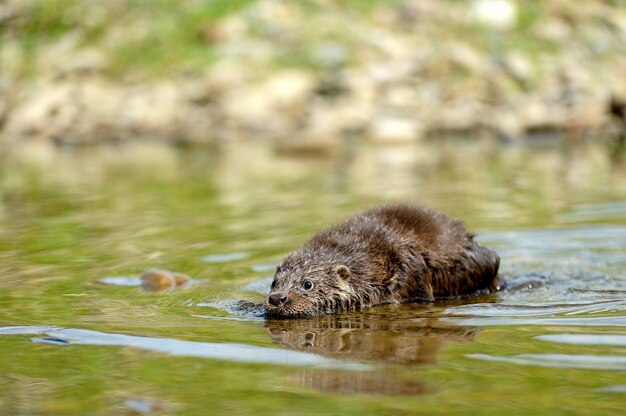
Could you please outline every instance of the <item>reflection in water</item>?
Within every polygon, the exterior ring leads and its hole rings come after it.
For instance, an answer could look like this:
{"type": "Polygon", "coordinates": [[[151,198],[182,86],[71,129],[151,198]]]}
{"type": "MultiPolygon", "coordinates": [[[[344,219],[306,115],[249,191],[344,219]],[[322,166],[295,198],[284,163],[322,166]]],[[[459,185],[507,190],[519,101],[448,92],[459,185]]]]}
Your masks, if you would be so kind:
{"type": "Polygon", "coordinates": [[[234,253],[213,254],[207,255],[201,257],[200,260],[206,263],[216,263],[229,262],[243,259],[249,256],[249,253],[243,252],[238,252],[234,253]]]}
{"type": "MultiPolygon", "coordinates": [[[[595,255],[605,259],[607,250],[613,250],[617,253],[626,251],[626,227],[615,225],[610,226],[598,226],[576,227],[560,229],[521,231],[497,232],[487,233],[480,236],[481,242],[498,247],[498,251],[501,256],[514,258],[526,256],[536,259],[549,259],[553,262],[558,261],[563,263],[572,262],[572,255],[581,260],[591,262],[595,255]]],[[[618,256],[617,261],[623,260],[618,256]]]]}
{"type": "Polygon", "coordinates": [[[387,367],[371,372],[351,372],[329,369],[300,369],[293,372],[291,378],[295,384],[327,393],[336,394],[353,394],[393,396],[402,395],[414,395],[432,393],[435,389],[425,382],[411,379],[396,368],[387,367]]]}
{"type": "Polygon", "coordinates": [[[596,390],[596,391],[604,393],[619,393],[621,394],[626,393],[626,384],[616,384],[607,386],[604,387],[596,390]]]}
{"type": "Polygon", "coordinates": [[[323,368],[339,368],[362,369],[366,367],[324,358],[313,354],[261,347],[251,345],[230,343],[218,343],[190,341],[167,338],[161,338],[134,336],[71,328],[59,328],[47,326],[17,326],[0,328],[0,335],[39,335],[32,342],[54,345],[84,345],[121,346],[137,348],[164,353],[175,356],[186,356],[249,363],[261,363],[294,366],[317,366],[323,368]]]}
{"type": "Polygon", "coordinates": [[[536,303],[530,302],[522,304],[478,304],[447,308],[446,314],[472,316],[484,318],[489,317],[503,317],[513,319],[519,318],[540,317],[553,317],[560,314],[565,315],[597,314],[601,312],[607,312],[626,311],[626,301],[622,300],[606,300],[590,302],[580,300],[575,302],[565,303],[557,303],[553,302],[541,303],[536,303]]]}
{"type": "MultiPolygon", "coordinates": [[[[132,202],[137,190],[158,184],[161,191],[158,202],[166,207],[178,198],[194,193],[213,203],[223,204],[239,220],[227,225],[237,229],[263,224],[266,228],[285,228],[285,210],[289,210],[289,221],[301,229],[312,220],[337,220],[354,209],[344,210],[347,204],[361,206],[383,199],[414,199],[477,224],[501,225],[507,228],[529,225],[553,224],[563,205],[575,201],[573,195],[584,200],[611,199],[626,192],[626,171],[612,169],[606,150],[596,146],[587,146],[575,155],[564,154],[557,148],[505,147],[478,141],[426,141],[412,145],[388,147],[363,145],[349,158],[324,159],[294,159],[278,157],[265,147],[252,143],[225,145],[217,151],[178,151],[165,147],[142,145],[127,146],[122,149],[101,148],[63,152],[48,149],[16,148],[2,154],[0,177],[13,188],[32,186],[20,173],[27,169],[41,172],[40,182],[43,188],[53,190],[63,189],[75,193],[94,191],[97,196],[102,186],[118,191],[129,191],[129,178],[143,186],[132,189],[132,202]],[[174,184],[177,192],[162,185],[174,184]],[[32,154],[41,154],[35,162],[32,154]]],[[[237,247],[235,253],[246,252],[249,247],[237,247]]],[[[19,203],[18,199],[7,198],[6,203],[19,203]]],[[[563,217],[565,222],[575,222],[576,218],[563,217]]],[[[163,225],[172,226],[169,216],[163,225]]]]}
{"type": "Polygon", "coordinates": [[[366,372],[349,372],[333,369],[298,369],[293,378],[300,385],[322,391],[336,393],[399,395],[422,394],[433,390],[425,381],[415,379],[415,373],[410,377],[403,375],[402,366],[432,364],[436,363],[438,353],[447,345],[472,339],[477,332],[474,328],[460,327],[445,324],[436,319],[427,318],[419,319],[405,319],[400,306],[392,319],[385,313],[346,314],[309,319],[287,320],[267,320],[265,325],[271,335],[272,341],[281,347],[324,356],[334,360],[349,362],[387,363],[374,371],[366,372]]]}
{"type": "Polygon", "coordinates": [[[459,327],[441,322],[437,319],[421,319],[417,320],[397,319],[390,319],[389,315],[377,315],[364,313],[360,315],[334,315],[316,319],[272,320],[266,321],[266,326],[271,335],[273,342],[282,347],[322,355],[330,358],[366,362],[385,362],[397,364],[422,364],[435,363],[437,354],[445,345],[472,339],[478,330],[473,328],[459,327]]]}
{"type": "Polygon", "coordinates": [[[480,360],[522,365],[559,368],[598,370],[621,371],[626,371],[626,356],[613,355],[551,354],[520,354],[512,356],[500,356],[484,354],[470,354],[469,357],[480,360]]]}
{"type": "Polygon", "coordinates": [[[578,345],[617,346],[626,347],[626,335],[611,335],[589,334],[549,334],[545,335],[537,336],[536,339],[558,343],[573,344],[578,345]]]}
{"type": "Polygon", "coordinates": [[[579,317],[557,318],[544,318],[540,319],[532,318],[511,318],[507,317],[501,318],[484,318],[480,317],[466,318],[450,318],[444,320],[450,324],[484,326],[504,326],[521,325],[540,326],[544,327],[553,326],[582,326],[603,327],[605,326],[626,327],[626,316],[611,316],[609,317],[579,317]]]}

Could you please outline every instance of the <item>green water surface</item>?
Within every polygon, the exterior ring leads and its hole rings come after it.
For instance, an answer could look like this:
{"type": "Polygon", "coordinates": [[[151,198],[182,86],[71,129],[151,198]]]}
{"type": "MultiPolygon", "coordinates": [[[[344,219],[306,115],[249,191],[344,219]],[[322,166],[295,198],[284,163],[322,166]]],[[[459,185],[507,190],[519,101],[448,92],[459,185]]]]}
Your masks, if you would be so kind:
{"type": "Polygon", "coordinates": [[[395,147],[364,146],[327,159],[278,157],[269,146],[250,143],[207,149],[184,149],[142,145],[81,149],[56,149],[38,145],[3,151],[0,164],[0,415],[97,415],[120,414],[242,415],[585,414],[624,414],[626,405],[626,166],[611,161],[609,150],[594,144],[565,150],[560,146],[504,146],[488,143],[442,141],[395,147]],[[263,301],[275,263],[321,228],[377,203],[402,200],[424,203],[465,221],[468,227],[481,233],[481,241],[501,253],[503,275],[518,286],[515,290],[459,302],[386,306],[311,320],[266,321],[256,305],[263,301]],[[192,285],[158,293],[144,291],[140,287],[104,284],[105,277],[134,277],[153,266],[183,272],[195,278],[192,285]]]}

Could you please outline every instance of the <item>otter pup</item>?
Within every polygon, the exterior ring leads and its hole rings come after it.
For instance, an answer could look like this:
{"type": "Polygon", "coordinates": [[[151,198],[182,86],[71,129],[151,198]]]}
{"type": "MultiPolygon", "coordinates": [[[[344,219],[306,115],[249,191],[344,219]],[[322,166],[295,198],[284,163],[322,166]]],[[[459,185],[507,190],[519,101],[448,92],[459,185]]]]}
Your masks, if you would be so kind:
{"type": "Polygon", "coordinates": [[[407,204],[397,204],[373,208],[318,233],[299,250],[289,254],[277,268],[270,293],[264,304],[267,317],[310,317],[379,304],[412,301],[433,301],[437,299],[458,297],[490,289],[499,290],[497,275],[500,257],[493,251],[478,244],[460,222],[426,208],[407,204]]]}

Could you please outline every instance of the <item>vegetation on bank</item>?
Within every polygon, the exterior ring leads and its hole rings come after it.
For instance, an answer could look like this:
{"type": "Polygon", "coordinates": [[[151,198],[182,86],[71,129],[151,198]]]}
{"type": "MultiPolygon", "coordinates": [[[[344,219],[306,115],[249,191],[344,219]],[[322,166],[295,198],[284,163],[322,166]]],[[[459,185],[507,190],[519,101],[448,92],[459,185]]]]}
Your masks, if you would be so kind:
{"type": "MultiPolygon", "coordinates": [[[[268,22],[259,14],[258,0],[218,0],[204,1],[182,0],[117,0],[109,2],[97,2],[86,0],[40,0],[36,1],[10,1],[0,8],[0,25],[3,41],[14,47],[21,59],[5,59],[5,64],[18,66],[20,74],[35,75],[44,62],[38,62],[38,56],[44,49],[64,40],[69,48],[93,48],[104,52],[109,75],[164,76],[173,74],[186,75],[200,72],[220,57],[218,47],[230,34],[219,24],[233,14],[241,14],[248,23],[245,36],[268,38],[277,38],[275,27],[285,26],[286,22],[268,22]]],[[[294,14],[280,17],[295,19],[298,33],[288,34],[292,39],[277,44],[278,52],[275,61],[278,65],[317,67],[321,65],[315,58],[315,45],[320,42],[331,41],[343,46],[349,55],[357,55],[353,48],[361,36],[376,36],[376,33],[354,33],[358,25],[384,23],[393,11],[404,14],[405,23],[433,17],[428,10],[417,10],[421,17],[407,7],[408,2],[399,0],[342,0],[329,1],[299,0],[288,4],[294,14]],[[355,27],[324,25],[327,15],[335,21],[351,22],[355,27]]],[[[576,5],[563,1],[532,1],[519,2],[515,29],[499,34],[499,45],[503,50],[522,53],[535,60],[542,56],[557,53],[562,46],[555,40],[539,36],[532,30],[539,24],[559,15],[577,31],[585,31],[577,26],[584,19],[587,26],[611,29],[616,24],[611,21],[610,9],[619,7],[619,1],[585,2],[576,5]],[[606,13],[584,15],[590,4],[606,7],[606,13]]],[[[479,21],[451,16],[438,22],[437,42],[450,38],[456,38],[484,51],[489,48],[489,39],[479,21]]],[[[594,52],[598,58],[608,57],[617,52],[611,45],[605,45],[594,52]]],[[[457,11],[464,2],[444,0],[440,8],[457,11]]],[[[577,37],[575,32],[570,41],[575,42],[577,37]]]]}
{"type": "Polygon", "coordinates": [[[410,141],[427,134],[493,132],[505,137],[521,137],[531,131],[570,131],[576,134],[604,125],[611,97],[626,98],[626,10],[613,0],[584,1],[442,0],[211,0],[146,1],[126,0],[99,2],[87,0],[12,0],[0,4],[0,128],[6,139],[36,138],[75,143],[143,137],[207,143],[221,138],[263,136],[292,143],[295,137],[323,146],[355,132],[382,141],[410,141]],[[502,15],[486,18],[478,5],[491,1],[514,9],[506,26],[502,15]]]}
{"type": "Polygon", "coordinates": [[[33,76],[37,70],[37,55],[42,49],[66,37],[77,48],[96,48],[106,53],[110,75],[120,75],[135,71],[142,75],[162,76],[175,71],[196,70],[210,64],[215,57],[212,46],[203,36],[203,32],[214,23],[250,4],[253,0],[215,0],[203,2],[159,0],[155,1],[127,0],[107,2],[95,2],[87,0],[43,0],[23,3],[14,7],[6,6],[4,27],[5,39],[16,41],[23,54],[20,71],[33,76]]]}

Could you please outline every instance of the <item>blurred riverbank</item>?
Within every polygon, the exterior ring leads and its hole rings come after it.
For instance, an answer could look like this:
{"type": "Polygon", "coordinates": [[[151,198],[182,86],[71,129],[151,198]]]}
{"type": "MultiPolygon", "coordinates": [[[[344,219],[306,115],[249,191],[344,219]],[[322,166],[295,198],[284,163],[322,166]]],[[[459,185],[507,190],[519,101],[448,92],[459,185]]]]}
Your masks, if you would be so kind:
{"type": "Polygon", "coordinates": [[[575,140],[624,127],[613,125],[607,111],[611,102],[626,100],[626,9],[617,1],[568,2],[564,0],[508,2],[513,14],[506,26],[497,23],[507,16],[481,17],[478,2],[420,0],[338,1],[211,1],[150,2],[118,0],[101,4],[82,0],[10,0],[0,4],[0,143],[44,140],[68,145],[145,139],[188,144],[204,144],[248,138],[271,139],[280,151],[333,153],[348,137],[358,134],[379,142],[411,142],[430,135],[491,136],[507,140],[523,140],[530,135],[560,133],[575,140]]]}

